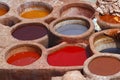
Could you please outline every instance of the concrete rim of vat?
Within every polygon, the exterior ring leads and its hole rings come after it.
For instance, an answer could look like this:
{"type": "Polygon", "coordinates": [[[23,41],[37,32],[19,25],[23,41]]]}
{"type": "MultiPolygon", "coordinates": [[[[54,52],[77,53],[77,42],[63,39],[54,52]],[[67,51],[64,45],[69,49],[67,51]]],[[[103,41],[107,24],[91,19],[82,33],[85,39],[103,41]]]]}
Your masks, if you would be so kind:
{"type": "Polygon", "coordinates": [[[42,65],[41,62],[42,64],[41,60],[42,60],[44,56],[43,56],[46,52],[46,51],[45,47],[40,44],[34,42],[28,41],[24,42],[18,42],[14,44],[12,44],[4,49],[0,55],[2,60],[3,66],[4,64],[3,69],[5,68],[6,69],[8,67],[10,67],[10,69],[14,68],[15,69],[20,68],[18,69],[22,69],[23,67],[23,69],[32,68],[39,68],[36,66],[32,66],[35,65],[39,65],[39,67],[46,65],[47,64],[42,65]],[[22,51],[34,51],[39,53],[40,51],[41,53],[40,52],[41,56],[39,59],[32,63],[28,65],[22,66],[10,65],[12,64],[7,63],[7,61],[6,60],[12,55],[16,53],[18,53],[22,51]]]}
{"type": "Polygon", "coordinates": [[[107,29],[120,28],[120,23],[115,24],[106,22],[100,19],[100,13],[98,12],[96,12],[95,17],[97,18],[97,22],[100,27],[102,30],[107,29]]]}
{"type": "Polygon", "coordinates": [[[54,21],[50,24],[50,31],[55,35],[63,39],[67,39],[65,38],[70,39],[75,39],[80,40],[78,39],[88,38],[88,36],[90,36],[94,31],[94,25],[91,19],[88,18],[83,16],[76,16],[72,17],[65,17],[59,18],[54,21]],[[61,22],[68,21],[70,20],[78,20],[82,21],[88,26],[88,30],[85,32],[79,35],[71,36],[61,34],[56,31],[55,30],[55,25],[56,25],[61,22]]]}
{"type": "Polygon", "coordinates": [[[112,57],[117,59],[120,60],[120,55],[116,54],[112,54],[106,53],[108,54],[98,54],[94,55],[86,60],[84,64],[83,70],[85,74],[88,78],[96,78],[96,80],[100,80],[98,79],[103,80],[110,80],[108,79],[113,80],[115,79],[116,80],[120,78],[120,71],[117,73],[113,75],[103,76],[94,74],[93,72],[92,74],[88,68],[89,63],[94,59],[98,57],[112,57]]]}
{"type": "Polygon", "coordinates": [[[46,47],[48,47],[48,40],[49,42],[48,38],[48,34],[47,34],[44,36],[40,38],[33,40],[20,40],[16,38],[13,36],[12,37],[12,33],[18,28],[22,26],[21,25],[34,24],[38,24],[43,25],[46,29],[47,31],[49,29],[47,24],[41,21],[42,22],[36,21],[25,21],[27,22],[22,22],[15,25],[10,28],[10,35],[12,39],[16,42],[21,41],[31,41],[35,42],[40,43],[46,47]]]}
{"type": "MultiPolygon", "coordinates": [[[[104,35],[106,31],[111,30],[113,29],[107,29],[109,30],[105,30],[98,32],[97,32],[91,35],[89,39],[89,42],[90,46],[89,44],[91,51],[95,54],[105,54],[98,51],[100,51],[107,48],[112,48],[118,47],[120,46],[115,46],[120,44],[118,41],[116,41],[112,38],[108,36],[104,35]],[[103,45],[101,48],[100,45],[101,45],[103,44],[103,45]],[[110,43],[111,43],[111,44],[110,45],[110,43]],[[117,43],[118,44],[116,44],[116,43],[117,43]]],[[[113,54],[114,54],[114,53],[113,52],[113,54]]]]}
{"type": "Polygon", "coordinates": [[[0,16],[0,17],[4,17],[5,16],[9,13],[10,9],[9,5],[7,3],[1,2],[0,3],[0,8],[2,8],[6,9],[7,12],[4,14],[0,16]]]}
{"type": "Polygon", "coordinates": [[[92,11],[93,13],[91,17],[89,18],[93,19],[95,16],[95,12],[96,14],[95,7],[94,9],[93,5],[90,5],[92,4],[85,1],[81,1],[81,2],[74,3],[76,2],[72,3],[68,3],[62,6],[60,10],[60,16],[62,16],[62,13],[68,9],[74,7],[83,7],[88,9],[92,11]]]}
{"type": "Polygon", "coordinates": [[[22,21],[23,20],[21,20],[14,16],[8,16],[10,17],[0,19],[0,23],[3,25],[7,26],[8,28],[13,26],[14,25],[22,21]],[[10,27],[8,27],[8,26],[9,26],[10,27]]]}
{"type": "MultiPolygon", "coordinates": [[[[23,12],[25,11],[23,10],[30,8],[31,10],[33,6],[34,7],[33,10],[35,7],[39,9],[39,7],[42,7],[48,10],[49,11],[51,12],[46,16],[41,18],[40,19],[47,19],[51,16],[53,16],[51,14],[53,13],[53,9],[52,5],[49,4],[45,2],[41,1],[28,1],[30,2],[26,2],[18,6],[17,10],[18,14],[19,17],[23,19],[30,19],[28,18],[24,18],[19,15],[23,12]]],[[[35,19],[39,19],[40,18],[33,18],[35,19]]],[[[31,18],[31,20],[32,20],[32,19],[31,18]]]]}

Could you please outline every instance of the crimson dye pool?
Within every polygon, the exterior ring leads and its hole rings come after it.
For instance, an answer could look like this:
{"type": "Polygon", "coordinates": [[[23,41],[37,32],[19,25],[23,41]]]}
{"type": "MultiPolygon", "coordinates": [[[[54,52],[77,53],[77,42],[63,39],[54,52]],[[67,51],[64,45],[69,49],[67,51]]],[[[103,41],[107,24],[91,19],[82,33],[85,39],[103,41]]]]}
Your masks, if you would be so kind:
{"type": "Polygon", "coordinates": [[[81,47],[77,46],[67,46],[63,48],[56,51],[52,53],[51,52],[49,56],[48,54],[48,63],[53,66],[79,66],[83,65],[84,62],[87,58],[87,54],[85,49],[81,47]]]}
{"type": "Polygon", "coordinates": [[[41,55],[40,54],[40,53],[28,51],[29,52],[23,52],[17,53],[8,58],[7,62],[10,64],[18,66],[23,66],[28,65],[34,62],[38,59],[39,59],[41,55]]]}
{"type": "Polygon", "coordinates": [[[42,37],[46,35],[47,33],[47,29],[45,28],[46,27],[40,24],[27,24],[23,25],[19,25],[21,26],[14,31],[13,32],[12,34],[14,38],[15,37],[16,39],[23,40],[34,40],[42,37]]]}

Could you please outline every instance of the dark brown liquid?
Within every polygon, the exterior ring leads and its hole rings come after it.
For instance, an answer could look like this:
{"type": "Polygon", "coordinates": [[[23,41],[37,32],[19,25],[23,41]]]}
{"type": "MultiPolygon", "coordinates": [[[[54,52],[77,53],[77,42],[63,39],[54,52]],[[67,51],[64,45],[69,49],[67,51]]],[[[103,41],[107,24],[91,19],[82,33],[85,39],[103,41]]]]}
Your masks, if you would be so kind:
{"type": "Polygon", "coordinates": [[[99,57],[90,62],[88,67],[89,67],[90,72],[94,73],[95,74],[105,76],[112,75],[120,71],[120,60],[117,59],[112,57],[99,57]]]}
{"type": "Polygon", "coordinates": [[[23,26],[15,30],[12,34],[14,37],[20,40],[32,40],[40,38],[46,35],[47,33],[47,28],[46,30],[45,26],[38,24],[28,24],[24,25],[21,25],[23,26]]]}

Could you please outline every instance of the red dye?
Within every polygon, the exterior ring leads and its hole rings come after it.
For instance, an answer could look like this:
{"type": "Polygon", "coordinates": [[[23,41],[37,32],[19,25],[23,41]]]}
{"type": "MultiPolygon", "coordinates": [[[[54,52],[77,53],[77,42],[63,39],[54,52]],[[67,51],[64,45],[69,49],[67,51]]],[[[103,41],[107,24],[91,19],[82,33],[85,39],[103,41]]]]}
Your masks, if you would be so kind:
{"type": "Polygon", "coordinates": [[[29,52],[23,52],[17,53],[14,55],[13,55],[9,58],[8,58],[7,62],[10,64],[18,66],[23,66],[28,65],[34,62],[39,58],[40,58],[40,54],[36,52],[32,52],[28,51],[29,52]]]}
{"type": "Polygon", "coordinates": [[[77,46],[69,46],[65,47],[55,52],[51,53],[48,57],[48,63],[53,66],[78,66],[83,65],[84,62],[87,58],[87,54],[85,49],[77,46]]]}

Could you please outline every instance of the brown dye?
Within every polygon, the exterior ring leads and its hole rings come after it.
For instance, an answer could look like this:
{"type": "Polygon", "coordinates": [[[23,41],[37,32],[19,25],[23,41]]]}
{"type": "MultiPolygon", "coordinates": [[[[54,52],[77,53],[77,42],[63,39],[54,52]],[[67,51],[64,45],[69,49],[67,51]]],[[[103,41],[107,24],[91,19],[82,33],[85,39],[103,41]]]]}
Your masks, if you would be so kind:
{"type": "Polygon", "coordinates": [[[94,12],[92,10],[82,7],[73,7],[69,8],[62,13],[62,16],[69,16],[82,15],[87,17],[90,18],[92,17],[94,12]]]}
{"type": "Polygon", "coordinates": [[[118,73],[120,70],[120,60],[117,59],[112,57],[99,57],[94,59],[89,63],[88,67],[91,73],[92,72],[94,74],[105,76],[112,75],[118,73]]]}

